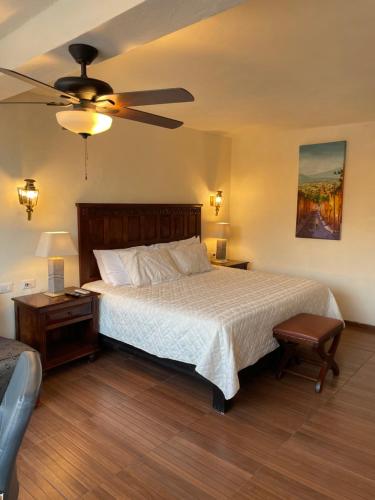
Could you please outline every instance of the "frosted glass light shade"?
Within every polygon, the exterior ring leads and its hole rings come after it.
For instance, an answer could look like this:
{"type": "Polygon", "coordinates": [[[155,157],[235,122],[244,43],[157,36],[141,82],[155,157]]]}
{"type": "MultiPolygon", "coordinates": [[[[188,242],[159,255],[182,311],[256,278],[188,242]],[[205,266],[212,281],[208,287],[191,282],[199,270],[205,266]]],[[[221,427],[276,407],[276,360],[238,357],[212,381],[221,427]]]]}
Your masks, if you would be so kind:
{"type": "Polygon", "coordinates": [[[78,253],[69,232],[58,231],[60,232],[44,232],[41,234],[39,242],[36,251],[35,255],[42,257],[60,257],[73,255],[77,255],[78,253]]]}
{"type": "Polygon", "coordinates": [[[110,116],[94,112],[94,111],[73,110],[69,111],[61,111],[56,113],[56,119],[60,126],[70,131],[78,134],[93,135],[107,131],[111,127],[112,119],[110,116]]]}

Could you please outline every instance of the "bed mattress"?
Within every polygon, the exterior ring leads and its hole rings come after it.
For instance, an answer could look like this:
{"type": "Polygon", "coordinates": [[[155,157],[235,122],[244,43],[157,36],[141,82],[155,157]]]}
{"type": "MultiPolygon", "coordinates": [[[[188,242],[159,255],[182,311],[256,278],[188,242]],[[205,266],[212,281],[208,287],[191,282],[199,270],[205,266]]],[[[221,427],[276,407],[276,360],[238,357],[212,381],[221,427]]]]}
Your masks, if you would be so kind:
{"type": "Polygon", "coordinates": [[[315,281],[291,276],[218,267],[212,271],[185,277],[175,281],[139,288],[128,286],[113,287],[100,280],[87,284],[83,287],[102,294],[99,303],[99,329],[100,333],[131,345],[157,356],[195,365],[196,371],[221,389],[226,399],[232,398],[239,389],[238,371],[257,362],[261,358],[278,347],[272,333],[273,326],[301,312],[321,315],[341,319],[341,315],[333,295],[327,287],[315,281]]]}

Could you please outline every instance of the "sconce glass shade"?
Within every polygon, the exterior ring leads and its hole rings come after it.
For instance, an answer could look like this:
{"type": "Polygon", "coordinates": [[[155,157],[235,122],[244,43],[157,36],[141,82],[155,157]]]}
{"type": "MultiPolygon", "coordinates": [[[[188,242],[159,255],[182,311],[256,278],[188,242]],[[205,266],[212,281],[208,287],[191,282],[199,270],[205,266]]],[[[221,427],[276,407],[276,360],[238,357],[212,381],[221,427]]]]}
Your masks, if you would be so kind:
{"type": "Polygon", "coordinates": [[[112,126],[112,117],[89,110],[72,110],[70,111],[61,111],[56,113],[56,119],[60,126],[72,132],[86,136],[89,136],[101,133],[107,131],[112,126]]]}
{"type": "Polygon", "coordinates": [[[18,192],[19,202],[21,205],[25,205],[27,213],[27,217],[30,222],[32,214],[34,208],[37,204],[38,200],[39,192],[34,185],[35,181],[34,179],[25,179],[26,183],[24,187],[17,188],[18,192]]]}
{"type": "Polygon", "coordinates": [[[210,205],[215,207],[216,210],[215,211],[216,216],[218,215],[220,208],[222,204],[222,190],[218,190],[216,194],[217,195],[214,195],[210,196],[210,205]]]}

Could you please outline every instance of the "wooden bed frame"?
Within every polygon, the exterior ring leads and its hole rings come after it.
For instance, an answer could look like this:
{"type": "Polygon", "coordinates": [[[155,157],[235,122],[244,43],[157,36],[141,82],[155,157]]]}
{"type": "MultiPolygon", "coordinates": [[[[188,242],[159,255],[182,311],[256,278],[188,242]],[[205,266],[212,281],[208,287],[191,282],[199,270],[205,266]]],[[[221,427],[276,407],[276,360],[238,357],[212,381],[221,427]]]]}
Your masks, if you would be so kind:
{"type": "MultiPolygon", "coordinates": [[[[125,248],[142,245],[148,245],[185,239],[195,236],[201,236],[201,204],[116,204],[94,203],[77,203],[79,260],[80,285],[101,279],[98,267],[93,253],[93,249],[106,249],[125,248]]],[[[195,366],[173,360],[159,358],[134,347],[102,335],[102,341],[113,346],[152,360],[176,370],[191,374],[203,379],[195,370],[195,366]]],[[[213,394],[213,407],[218,411],[224,413],[228,406],[221,389],[205,379],[212,386],[213,394]]]]}
{"type": "MultiPolygon", "coordinates": [[[[117,204],[95,203],[77,203],[80,285],[101,279],[98,267],[93,253],[94,249],[107,249],[126,248],[142,245],[148,245],[185,239],[195,236],[201,236],[201,204],[117,204]]],[[[230,405],[230,401],[226,400],[221,390],[198,374],[193,365],[155,356],[129,345],[101,335],[103,342],[166,366],[202,379],[212,387],[213,397],[213,408],[220,413],[225,413],[230,405]]],[[[249,367],[246,371],[253,371],[255,367],[249,367]]],[[[246,370],[242,370],[242,376],[246,370]]]]}

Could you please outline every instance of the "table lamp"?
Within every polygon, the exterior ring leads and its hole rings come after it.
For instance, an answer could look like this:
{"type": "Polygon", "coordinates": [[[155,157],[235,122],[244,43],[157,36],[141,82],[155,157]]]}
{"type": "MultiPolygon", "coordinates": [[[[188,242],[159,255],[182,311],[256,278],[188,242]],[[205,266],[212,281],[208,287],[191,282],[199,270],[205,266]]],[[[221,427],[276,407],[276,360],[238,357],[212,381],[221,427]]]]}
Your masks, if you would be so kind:
{"type": "Polygon", "coordinates": [[[42,232],[36,251],[36,256],[44,257],[48,257],[48,291],[44,294],[51,297],[56,297],[64,294],[64,259],[61,257],[73,255],[77,255],[77,251],[69,232],[58,231],[56,232],[42,232]]]}
{"type": "Polygon", "coordinates": [[[230,233],[230,222],[219,222],[215,224],[214,235],[217,239],[215,260],[221,262],[226,262],[227,260],[226,255],[226,251],[227,241],[229,237],[230,233]]]}

